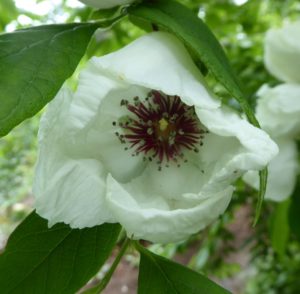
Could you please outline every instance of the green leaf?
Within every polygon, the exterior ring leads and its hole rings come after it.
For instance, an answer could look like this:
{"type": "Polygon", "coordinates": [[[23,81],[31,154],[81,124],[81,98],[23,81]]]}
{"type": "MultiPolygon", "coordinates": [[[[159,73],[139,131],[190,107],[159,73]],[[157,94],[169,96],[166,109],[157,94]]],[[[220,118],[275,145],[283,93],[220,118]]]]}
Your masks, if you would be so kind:
{"type": "Polygon", "coordinates": [[[274,250],[276,252],[280,255],[284,255],[288,240],[289,240],[290,230],[288,220],[288,216],[289,208],[291,203],[290,199],[288,199],[283,202],[276,204],[276,206],[275,210],[272,215],[271,219],[270,234],[271,243],[274,250]]]}
{"type": "Polygon", "coordinates": [[[298,178],[298,183],[296,188],[291,198],[291,203],[289,211],[289,224],[291,231],[296,237],[298,240],[299,242],[300,240],[300,194],[300,182],[298,178]]]}
{"type": "Polygon", "coordinates": [[[48,25],[19,30],[15,32],[0,35],[0,137],[5,135],[13,128],[24,120],[34,115],[48,103],[56,94],[66,79],[71,76],[85,52],[90,39],[94,32],[101,25],[98,23],[71,23],[73,24],[52,25],[48,25]]]}
{"type": "MultiPolygon", "coordinates": [[[[149,23],[175,35],[184,43],[191,53],[195,57],[206,66],[216,78],[240,104],[248,119],[255,126],[260,127],[258,122],[241,89],[238,81],[220,44],[209,28],[203,22],[200,18],[196,16],[193,12],[183,5],[173,0],[157,0],[145,2],[136,6],[132,6],[128,11],[133,22],[149,30],[149,23]]],[[[260,173],[260,186],[259,197],[256,211],[255,224],[259,218],[264,197],[267,180],[267,168],[260,173]]]]}
{"type": "Polygon", "coordinates": [[[5,251],[0,257],[0,288],[2,294],[36,293],[41,294],[73,294],[84,285],[93,277],[108,258],[117,240],[120,230],[120,226],[116,224],[106,224],[91,228],[81,229],[72,229],[68,226],[63,224],[58,224],[49,229],[46,221],[35,213],[33,213],[18,226],[9,239],[5,251]]]}
{"type": "Polygon", "coordinates": [[[170,293],[179,294],[228,294],[230,292],[219,286],[204,276],[192,270],[158,255],[152,253],[141,246],[142,245],[137,244],[137,249],[139,250],[141,255],[138,282],[138,294],[166,294],[170,293]]]}

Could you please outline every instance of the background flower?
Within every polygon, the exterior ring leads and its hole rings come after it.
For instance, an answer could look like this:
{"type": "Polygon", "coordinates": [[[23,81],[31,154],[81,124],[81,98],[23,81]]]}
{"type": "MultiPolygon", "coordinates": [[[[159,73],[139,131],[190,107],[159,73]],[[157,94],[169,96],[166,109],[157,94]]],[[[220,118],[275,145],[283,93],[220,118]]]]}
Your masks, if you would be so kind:
{"type": "MultiPolygon", "coordinates": [[[[287,82],[272,88],[265,85],[258,91],[258,97],[256,111],[256,115],[263,129],[267,131],[276,142],[279,148],[279,153],[271,162],[269,166],[269,171],[268,184],[265,198],[277,201],[282,201],[288,198],[294,191],[299,170],[298,153],[296,141],[300,136],[300,40],[300,21],[287,25],[279,29],[272,29],[267,32],[265,42],[265,52],[264,59],[266,68],[276,77],[281,80],[287,82]]],[[[258,189],[259,185],[258,176],[256,172],[249,172],[244,176],[244,180],[250,185],[258,189]]]]}
{"type": "Polygon", "coordinates": [[[265,132],[254,127],[231,110],[222,106],[208,89],[200,73],[182,44],[172,35],[160,31],[142,37],[119,51],[99,58],[95,56],[81,73],[77,90],[74,94],[65,88],[61,90],[43,117],[39,134],[40,152],[34,187],[37,211],[52,224],[63,221],[74,227],[88,227],[107,222],[121,222],[130,237],[162,243],[181,241],[206,226],[226,209],[233,191],[232,183],[246,171],[262,169],[276,154],[277,148],[265,132]]]}
{"type": "Polygon", "coordinates": [[[272,29],[268,31],[266,35],[265,46],[265,52],[264,59],[266,68],[268,69],[270,73],[280,80],[286,82],[291,82],[300,83],[300,76],[299,72],[300,66],[300,21],[295,22],[287,24],[283,27],[278,29],[272,29]]]}
{"type": "MultiPolygon", "coordinates": [[[[299,170],[298,163],[298,153],[295,139],[299,138],[300,130],[300,85],[294,84],[282,84],[272,88],[265,85],[258,92],[258,96],[256,111],[256,115],[263,129],[267,131],[278,145],[279,149],[278,155],[270,162],[269,169],[268,183],[265,198],[277,201],[282,201],[288,198],[292,193],[296,184],[297,175],[299,170]]],[[[259,178],[256,172],[249,172],[244,176],[244,180],[250,185],[258,189],[259,185],[259,178]]]]}

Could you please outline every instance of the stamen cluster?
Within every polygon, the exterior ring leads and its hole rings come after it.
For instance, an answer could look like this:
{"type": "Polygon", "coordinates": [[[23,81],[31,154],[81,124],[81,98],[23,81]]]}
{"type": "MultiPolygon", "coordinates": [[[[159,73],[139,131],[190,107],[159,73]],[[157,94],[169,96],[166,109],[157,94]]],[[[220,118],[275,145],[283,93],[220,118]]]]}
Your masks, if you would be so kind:
{"type": "MultiPolygon", "coordinates": [[[[178,160],[188,161],[184,157],[184,149],[191,150],[195,152],[199,152],[198,146],[203,146],[204,134],[208,132],[202,127],[193,107],[185,105],[178,96],[174,96],[166,95],[158,91],[152,90],[142,102],[139,97],[133,98],[134,103],[130,103],[126,100],[121,100],[121,106],[127,108],[130,113],[128,116],[121,118],[117,124],[124,130],[123,134],[115,133],[123,144],[129,143],[131,148],[135,149],[133,156],[144,152],[144,160],[149,160],[158,159],[157,163],[161,166],[164,161],[168,162],[171,160],[175,162],[180,166],[178,160]]],[[[114,121],[112,125],[117,125],[114,121]]],[[[124,150],[128,150],[127,146],[124,150]]]]}

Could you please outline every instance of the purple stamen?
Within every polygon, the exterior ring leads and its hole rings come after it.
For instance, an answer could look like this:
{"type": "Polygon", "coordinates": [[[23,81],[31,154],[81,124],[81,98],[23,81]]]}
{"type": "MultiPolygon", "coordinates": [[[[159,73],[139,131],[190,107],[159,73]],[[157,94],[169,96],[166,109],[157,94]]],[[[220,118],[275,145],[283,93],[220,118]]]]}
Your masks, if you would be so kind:
{"type": "MultiPolygon", "coordinates": [[[[134,97],[134,103],[132,104],[125,100],[121,100],[121,106],[125,106],[131,114],[126,123],[119,123],[119,126],[125,131],[122,135],[116,133],[122,143],[129,143],[129,147],[134,149],[134,154],[144,153],[150,161],[156,157],[161,170],[161,164],[166,160],[167,162],[171,160],[177,163],[179,159],[186,161],[183,155],[184,149],[191,150],[198,153],[200,149],[196,148],[203,145],[204,134],[208,132],[202,127],[193,107],[185,105],[178,96],[172,96],[166,95],[158,91],[152,90],[148,95],[144,102],[141,102],[138,97],[134,97]]],[[[117,125],[114,121],[112,125],[117,125]]]]}

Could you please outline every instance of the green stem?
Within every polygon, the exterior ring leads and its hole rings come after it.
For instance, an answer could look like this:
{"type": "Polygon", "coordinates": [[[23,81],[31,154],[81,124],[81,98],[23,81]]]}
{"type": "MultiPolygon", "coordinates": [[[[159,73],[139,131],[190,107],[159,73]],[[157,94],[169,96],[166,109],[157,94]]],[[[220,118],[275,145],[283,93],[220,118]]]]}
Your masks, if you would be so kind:
{"type": "Polygon", "coordinates": [[[132,239],[126,238],[119,252],[109,270],[105,275],[101,282],[92,288],[91,288],[84,292],[84,294],[97,294],[102,292],[106,287],[110,281],[113,274],[119,263],[121,259],[125,253],[132,239]]]}
{"type": "Polygon", "coordinates": [[[258,194],[258,198],[256,208],[254,221],[253,226],[254,228],[258,222],[259,219],[261,214],[264,198],[266,191],[267,182],[268,176],[268,169],[266,168],[259,172],[260,182],[260,189],[258,194]]]}
{"type": "Polygon", "coordinates": [[[96,22],[99,26],[100,28],[104,28],[106,29],[110,27],[117,22],[123,18],[127,15],[128,15],[128,13],[126,9],[124,9],[120,12],[121,13],[114,18],[101,20],[100,20],[96,22]]]}
{"type": "Polygon", "coordinates": [[[128,238],[126,238],[118,254],[111,267],[102,280],[99,286],[99,293],[106,287],[110,280],[115,270],[121,259],[125,253],[130,243],[130,239],[128,238]]]}

